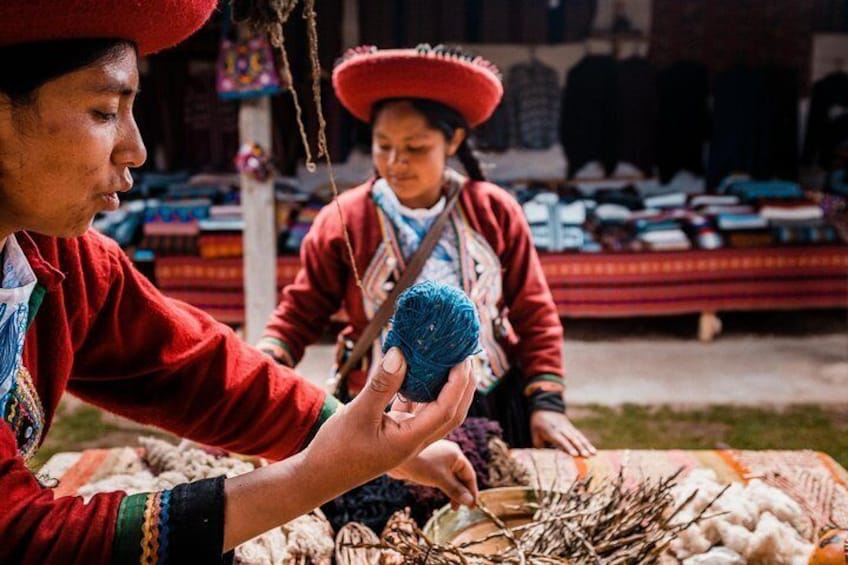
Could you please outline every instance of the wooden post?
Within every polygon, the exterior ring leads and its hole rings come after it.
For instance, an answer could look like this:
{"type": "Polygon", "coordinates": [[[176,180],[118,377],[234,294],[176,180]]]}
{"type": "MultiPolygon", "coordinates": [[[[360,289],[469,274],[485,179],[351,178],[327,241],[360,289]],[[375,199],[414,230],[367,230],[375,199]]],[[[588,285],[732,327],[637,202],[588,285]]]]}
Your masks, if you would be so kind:
{"type": "MultiPolygon", "coordinates": [[[[259,182],[244,173],[241,177],[241,201],[244,220],[244,258],[243,262],[245,303],[245,340],[254,346],[260,338],[266,322],[277,303],[276,276],[277,237],[275,219],[275,202],[272,178],[264,182],[259,182]]],[[[269,97],[242,100],[239,115],[239,131],[240,143],[255,142],[267,152],[271,152],[271,107],[269,97]]]]}

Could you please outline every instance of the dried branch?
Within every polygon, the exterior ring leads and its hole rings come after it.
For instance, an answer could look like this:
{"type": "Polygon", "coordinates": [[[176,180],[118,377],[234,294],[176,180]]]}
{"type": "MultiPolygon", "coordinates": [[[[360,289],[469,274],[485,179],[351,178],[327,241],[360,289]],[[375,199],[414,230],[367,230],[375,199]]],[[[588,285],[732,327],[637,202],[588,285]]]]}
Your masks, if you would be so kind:
{"type": "Polygon", "coordinates": [[[403,565],[480,565],[484,563],[511,565],[545,565],[574,563],[619,564],[656,564],[672,540],[688,527],[716,516],[706,514],[725,489],[689,521],[678,523],[671,522],[695,497],[690,497],[678,505],[671,493],[681,472],[659,479],[646,479],[635,485],[627,484],[622,471],[616,476],[598,483],[589,478],[575,480],[564,493],[544,490],[537,484],[532,491],[532,501],[517,509],[509,508],[510,512],[524,513],[532,518],[529,523],[511,528],[484,504],[478,504],[479,511],[496,527],[494,532],[458,545],[436,544],[415,526],[411,527],[407,524],[384,535],[379,548],[392,551],[401,556],[403,565]],[[481,544],[501,537],[509,542],[507,547],[492,554],[485,555],[473,550],[481,544]]]}

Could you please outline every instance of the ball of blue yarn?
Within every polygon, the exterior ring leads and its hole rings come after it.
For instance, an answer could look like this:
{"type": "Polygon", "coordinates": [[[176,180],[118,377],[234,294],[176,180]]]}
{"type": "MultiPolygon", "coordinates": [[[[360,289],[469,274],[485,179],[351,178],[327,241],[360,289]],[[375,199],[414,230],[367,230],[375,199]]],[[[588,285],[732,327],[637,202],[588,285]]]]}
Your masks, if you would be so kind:
{"type": "Polygon", "coordinates": [[[384,354],[392,347],[399,347],[407,360],[407,374],[399,393],[406,399],[417,402],[430,402],[435,400],[446,382],[451,368],[479,350],[480,323],[475,306],[462,290],[440,283],[427,281],[415,285],[402,292],[397,301],[391,327],[383,346],[384,354]]]}

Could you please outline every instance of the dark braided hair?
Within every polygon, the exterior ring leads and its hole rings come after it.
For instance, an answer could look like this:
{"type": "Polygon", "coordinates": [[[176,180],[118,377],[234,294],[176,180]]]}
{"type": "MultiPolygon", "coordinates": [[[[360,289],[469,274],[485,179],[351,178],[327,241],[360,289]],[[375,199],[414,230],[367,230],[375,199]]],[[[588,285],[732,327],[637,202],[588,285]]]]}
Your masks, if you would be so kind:
{"type": "Polygon", "coordinates": [[[116,55],[125,47],[134,45],[126,40],[102,39],[74,39],[34,42],[0,47],[0,93],[6,95],[14,106],[21,107],[27,106],[33,102],[37,90],[47,82],[88,66],[94,63],[116,55]]]}
{"type": "Polygon", "coordinates": [[[487,179],[482,171],[480,163],[474,151],[470,138],[467,134],[457,149],[456,156],[463,165],[471,180],[483,181],[487,179]]]}
{"type": "Polygon", "coordinates": [[[371,123],[372,127],[381,110],[390,103],[401,102],[407,102],[418,112],[424,116],[428,126],[441,132],[449,142],[452,139],[457,129],[462,128],[467,133],[458,148],[456,155],[459,160],[472,180],[482,181],[486,180],[479,161],[474,153],[470,136],[470,128],[465,120],[459,112],[441,103],[429,99],[411,98],[392,98],[378,101],[373,106],[371,123]]]}

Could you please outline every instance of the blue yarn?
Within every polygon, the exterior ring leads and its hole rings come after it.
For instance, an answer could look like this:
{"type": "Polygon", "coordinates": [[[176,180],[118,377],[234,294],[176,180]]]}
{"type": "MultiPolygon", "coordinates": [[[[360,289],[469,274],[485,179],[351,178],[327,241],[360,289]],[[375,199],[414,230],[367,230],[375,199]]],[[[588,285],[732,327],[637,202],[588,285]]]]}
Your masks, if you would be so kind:
{"type": "Polygon", "coordinates": [[[450,369],[471,355],[479,351],[479,339],[480,323],[475,306],[462,290],[446,285],[426,280],[409,288],[400,295],[396,304],[391,328],[383,345],[383,354],[393,347],[399,347],[408,362],[407,374],[400,391],[401,395],[409,400],[417,402],[430,402],[436,399],[447,380],[450,369]]]}

